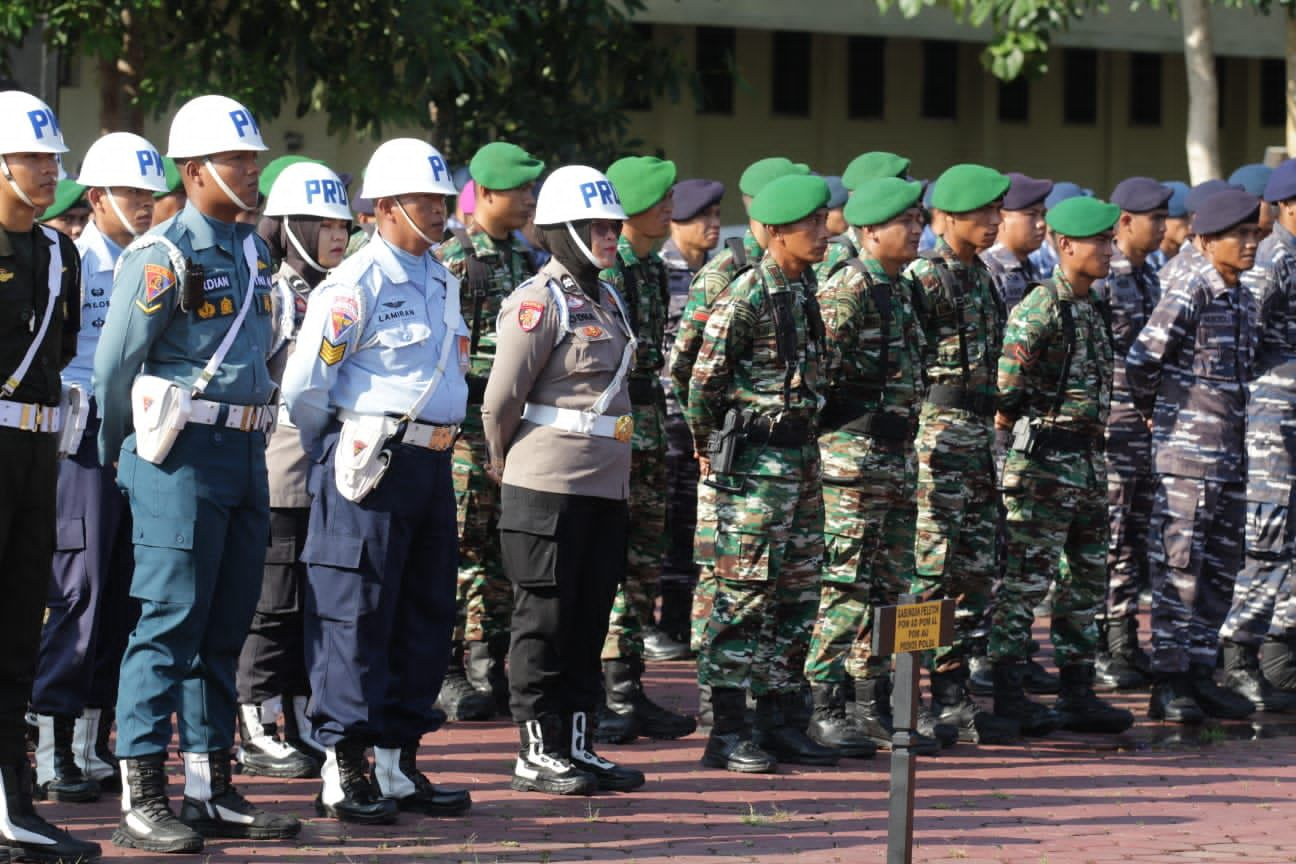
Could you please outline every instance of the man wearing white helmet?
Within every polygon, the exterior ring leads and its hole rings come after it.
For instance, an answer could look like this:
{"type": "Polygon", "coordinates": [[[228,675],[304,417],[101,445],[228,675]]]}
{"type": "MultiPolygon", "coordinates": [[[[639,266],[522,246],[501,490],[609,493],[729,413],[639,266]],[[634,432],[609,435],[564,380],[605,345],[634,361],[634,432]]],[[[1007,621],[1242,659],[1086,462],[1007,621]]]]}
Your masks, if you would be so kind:
{"type": "Polygon", "coordinates": [[[266,813],[248,802],[230,782],[234,719],[236,661],[258,597],[269,527],[265,442],[274,419],[273,384],[265,361],[273,346],[270,254],[248,226],[236,224],[236,215],[257,206],[257,153],[266,149],[250,111],[227,96],[202,96],[182,105],[172,122],[167,155],[176,160],[188,198],[184,211],[133,242],[118,262],[112,299],[95,357],[94,385],[101,418],[98,452],[103,465],[118,465],[118,482],[130,501],[136,559],[130,594],[142,604],[139,622],[130,636],[121,667],[116,746],[123,772],[122,819],[113,839],[117,845],[157,852],[193,852],[202,848],[204,835],[261,839],[293,836],[301,829],[297,819],[266,813]],[[179,820],[169,807],[164,761],[172,733],[171,714],[177,715],[186,786],[179,820]]]}
{"type": "Polygon", "coordinates": [[[0,266],[0,571],[5,577],[5,602],[0,605],[0,783],[4,797],[0,817],[0,857],[7,861],[11,852],[37,860],[82,860],[99,856],[99,846],[77,840],[41,819],[33,810],[31,768],[26,756],[24,715],[31,693],[56,533],[57,452],[64,413],[60,372],[76,353],[81,277],[78,254],[71,240],[35,223],[37,214],[53,202],[59,169],[56,155],[67,151],[55,115],[39,98],[17,90],[0,93],[0,266]]]}
{"type": "Polygon", "coordinates": [[[446,715],[432,708],[448,662],[457,562],[456,515],[451,473],[451,451],[466,411],[469,332],[459,312],[459,282],[429,252],[442,238],[446,217],[445,198],[456,191],[443,157],[428,143],[404,137],[383,143],[368,161],[361,195],[373,200],[377,226],[373,239],[330,274],[313,293],[282,382],[284,397],[307,454],[323,463],[314,472],[308,534],[302,556],[308,567],[305,628],[312,697],[308,710],[314,737],[326,750],[317,812],[344,821],[390,824],[401,810],[436,816],[459,815],[472,805],[467,791],[435,787],[416,767],[419,739],[438,728],[446,715]],[[366,747],[376,750],[371,778],[366,747]]]}
{"type": "MultiPolygon", "coordinates": [[[[118,768],[108,749],[121,658],[137,610],[128,593],[133,565],[129,512],[117,486],[115,470],[100,463],[97,450],[98,419],[91,415],[79,440],[71,444],[69,458],[60,463],[57,501],[59,525],[64,526],[56,552],[31,708],[38,718],[39,738],[36,754],[36,794],[52,800],[79,802],[98,800],[101,782],[112,783],[118,768]]],[[[114,267],[125,246],[151,226],[154,193],[166,189],[161,155],[151,143],[138,135],[119,131],[100,138],[87,150],[79,178],[94,214],[77,241],[82,273],[81,323],[76,356],[64,372],[64,382],[77,385],[87,397],[91,394],[94,356],[111,298],[114,267]]]]}

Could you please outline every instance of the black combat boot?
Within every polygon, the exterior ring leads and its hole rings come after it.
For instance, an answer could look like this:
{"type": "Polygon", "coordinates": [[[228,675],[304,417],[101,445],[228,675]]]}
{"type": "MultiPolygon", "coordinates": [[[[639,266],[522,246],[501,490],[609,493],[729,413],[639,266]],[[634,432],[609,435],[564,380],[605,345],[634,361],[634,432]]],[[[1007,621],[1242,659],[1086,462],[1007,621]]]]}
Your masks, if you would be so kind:
{"type": "Polygon", "coordinates": [[[632,791],[645,785],[645,775],[640,771],[619,765],[595,753],[592,730],[588,728],[591,718],[587,712],[574,711],[566,719],[569,735],[569,757],[573,765],[594,777],[600,790],[611,791],[632,791]]]}
{"type": "Polygon", "coordinates": [[[1027,698],[1024,688],[1026,664],[1019,660],[1007,659],[994,663],[994,715],[1016,721],[1024,735],[1034,737],[1044,736],[1059,728],[1059,719],[1052,709],[1027,698]]]}
{"type": "Polygon", "coordinates": [[[656,661],[676,661],[688,659],[691,655],[688,644],[677,640],[670,636],[665,630],[657,628],[648,628],[643,631],[643,655],[645,660],[656,661]]]}
{"type": "Polygon", "coordinates": [[[689,647],[691,610],[693,595],[692,587],[689,581],[672,579],[661,583],[661,603],[658,628],[665,635],[676,642],[683,644],[686,652],[685,656],[693,656],[689,647]]]}
{"type": "Polygon", "coordinates": [[[88,862],[99,858],[102,848],[97,844],[80,840],[52,825],[34,811],[32,799],[33,778],[31,766],[24,753],[17,762],[0,766],[0,780],[5,808],[0,817],[0,854],[15,861],[56,862],[88,862]]]}
{"type": "Polygon", "coordinates": [[[611,660],[603,663],[607,713],[599,713],[597,739],[601,743],[629,743],[624,739],[630,730],[654,739],[677,739],[691,734],[698,727],[694,718],[672,712],[649,699],[643,689],[641,679],[643,668],[642,661],[630,660],[611,660]],[[605,720],[613,724],[611,729],[603,729],[605,720]]]}
{"type": "Polygon", "coordinates": [[[713,724],[713,714],[711,700],[711,686],[699,684],[699,705],[697,719],[699,729],[704,730],[709,730],[713,724]]]}
{"type": "Polygon", "coordinates": [[[1189,672],[1193,695],[1203,712],[1208,716],[1219,719],[1232,720],[1244,719],[1254,713],[1256,709],[1249,699],[1234,691],[1221,686],[1214,680],[1215,669],[1213,665],[1202,663],[1192,663],[1189,672]]]}
{"type": "Polygon", "coordinates": [[[161,853],[191,853],[201,851],[205,842],[202,836],[175,816],[169,805],[167,794],[167,778],[164,766],[165,754],[125,760],[122,796],[122,819],[111,840],[117,846],[161,853]]]}
{"type": "Polygon", "coordinates": [[[564,718],[553,714],[547,714],[519,725],[521,746],[510,785],[516,791],[531,791],[561,795],[591,795],[599,788],[595,776],[574,764],[568,754],[568,746],[564,740],[564,718]]]}
{"type": "Polygon", "coordinates": [[[1296,710],[1296,696],[1273,687],[1261,673],[1259,662],[1259,646],[1242,644],[1229,640],[1221,640],[1220,646],[1224,661],[1224,687],[1248,700],[1257,712],[1280,713],[1296,710]]]}
{"type": "Polygon", "coordinates": [[[701,761],[704,766],[740,773],[764,773],[776,771],[777,758],[754,744],[746,722],[746,691],[738,688],[713,687],[711,689],[711,702],[714,721],[701,761]]]}
{"type": "MultiPolygon", "coordinates": [[[[871,739],[880,750],[890,750],[894,733],[893,710],[890,702],[889,681],[885,678],[854,679],[854,719],[856,727],[871,739]]],[[[916,754],[926,756],[936,755],[942,748],[942,744],[938,739],[915,728],[911,731],[911,750],[916,754]]],[[[957,730],[952,727],[946,727],[952,745],[957,739],[957,730]]],[[[915,716],[915,727],[920,727],[919,717],[915,716]]]]}
{"type": "Polygon", "coordinates": [[[1107,621],[1105,637],[1105,649],[1099,656],[1095,671],[1095,685],[1098,690],[1125,690],[1140,689],[1149,685],[1150,679],[1143,665],[1145,658],[1141,658],[1137,640],[1137,620],[1132,618],[1107,621]]]}
{"type": "Polygon", "coordinates": [[[1015,743],[1022,733],[1020,727],[1015,719],[1001,717],[980,707],[969,695],[965,685],[967,670],[961,668],[945,672],[932,672],[931,679],[933,710],[938,726],[932,728],[930,733],[920,725],[920,731],[939,738],[938,725],[953,726],[957,730],[958,740],[970,743],[993,745],[1015,743]]]}
{"type": "Polygon", "coordinates": [[[315,801],[315,808],[318,814],[347,822],[362,824],[392,824],[398,820],[398,806],[396,801],[381,796],[369,777],[369,765],[364,741],[344,738],[333,747],[327,748],[325,762],[321,771],[322,789],[315,801]]]}
{"type": "Polygon", "coordinates": [[[818,766],[835,765],[839,758],[838,750],[818,744],[805,733],[810,720],[804,709],[803,697],[799,691],[778,694],[769,694],[757,697],[753,741],[760,748],[774,755],[780,762],[818,766]]]}
{"type": "Polygon", "coordinates": [[[1205,720],[1205,714],[1196,699],[1191,680],[1187,673],[1173,673],[1158,676],[1152,687],[1147,715],[1150,719],[1193,726],[1205,720]]]}
{"type": "MultiPolygon", "coordinates": [[[[276,720],[280,707],[279,699],[274,699],[262,704],[245,704],[239,706],[238,721],[241,745],[238,752],[238,760],[246,774],[253,776],[265,776],[277,778],[306,778],[318,776],[321,764],[309,755],[279,738],[276,720]]],[[[292,712],[289,705],[286,710],[292,712]]]]}
{"type": "Polygon", "coordinates": [[[1059,677],[1051,673],[1041,664],[1032,658],[1028,658],[1025,664],[1023,680],[1023,687],[1026,692],[1037,695],[1051,695],[1058,694],[1061,689],[1061,683],[1059,677]]]}
{"type": "Polygon", "coordinates": [[[437,704],[449,719],[459,721],[484,721],[492,719],[495,713],[495,700],[490,694],[479,691],[468,680],[464,665],[464,644],[460,642],[452,642],[450,658],[438,698],[437,704]]]}
{"type": "Polygon", "coordinates": [[[473,687],[479,691],[490,695],[494,703],[497,715],[509,716],[510,689],[506,671],[506,660],[509,644],[509,634],[500,634],[485,642],[477,641],[466,642],[465,668],[466,678],[473,687]]]}
{"type": "Polygon", "coordinates": [[[1296,694],[1296,646],[1290,641],[1266,637],[1260,648],[1259,661],[1263,676],[1274,688],[1296,694]]]}
{"type": "Polygon", "coordinates": [[[319,768],[313,776],[318,776],[326,757],[325,749],[314,740],[311,723],[306,714],[309,696],[297,694],[285,694],[283,705],[284,733],[284,743],[313,760],[319,768]]]}
{"type": "Polygon", "coordinates": [[[1061,669],[1061,692],[1055,704],[1055,712],[1060,719],[1062,728],[1080,733],[1118,734],[1133,726],[1134,718],[1131,712],[1110,705],[1097,697],[1093,689],[1094,668],[1087,664],[1070,664],[1061,669]]]}
{"type": "Polygon", "coordinates": [[[259,808],[246,799],[231,782],[231,754],[227,749],[207,753],[183,753],[186,778],[185,793],[178,818],[202,836],[243,839],[284,839],[297,836],[301,828],[300,821],[291,816],[273,814],[259,808]]]}
{"type": "Polygon", "coordinates": [[[847,714],[844,688],[838,683],[812,683],[813,710],[806,731],[811,740],[823,746],[837,750],[841,756],[849,758],[873,758],[879,746],[847,714]]]}
{"type": "Polygon", "coordinates": [[[989,696],[993,694],[993,665],[985,653],[985,647],[981,646],[978,653],[971,654],[967,659],[967,666],[969,673],[966,685],[968,691],[972,694],[982,696],[989,696]]]}
{"type": "Polygon", "coordinates": [[[436,817],[451,817],[461,815],[471,808],[471,798],[468,790],[447,788],[434,785],[417,767],[418,741],[413,741],[396,748],[374,747],[373,782],[379,794],[385,798],[396,802],[398,810],[436,817]]]}
{"type": "Polygon", "coordinates": [[[100,787],[97,781],[86,776],[75,760],[73,745],[76,718],[69,716],[38,715],[38,743],[36,753],[36,783],[34,791],[36,799],[65,802],[84,803],[96,801],[100,795],[100,787]]]}

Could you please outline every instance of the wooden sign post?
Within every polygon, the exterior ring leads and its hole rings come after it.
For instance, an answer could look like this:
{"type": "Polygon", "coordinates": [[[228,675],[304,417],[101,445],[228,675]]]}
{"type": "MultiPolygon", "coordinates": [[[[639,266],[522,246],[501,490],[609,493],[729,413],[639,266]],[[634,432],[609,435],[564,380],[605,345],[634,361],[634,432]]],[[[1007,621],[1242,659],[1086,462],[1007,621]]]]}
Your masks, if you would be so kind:
{"type": "Polygon", "coordinates": [[[916,722],[919,679],[918,653],[949,645],[953,641],[954,601],[949,599],[919,603],[915,595],[903,595],[896,606],[874,607],[872,649],[873,656],[896,655],[892,708],[894,725],[892,747],[887,854],[887,864],[911,864],[912,856],[915,761],[912,744],[916,722]]]}

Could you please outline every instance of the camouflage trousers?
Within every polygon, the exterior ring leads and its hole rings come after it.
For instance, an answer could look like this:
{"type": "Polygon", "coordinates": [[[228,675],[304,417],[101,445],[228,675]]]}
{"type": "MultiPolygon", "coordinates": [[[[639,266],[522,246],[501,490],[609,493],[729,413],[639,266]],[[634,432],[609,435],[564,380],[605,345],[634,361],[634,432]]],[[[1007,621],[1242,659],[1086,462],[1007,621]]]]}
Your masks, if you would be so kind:
{"type": "Polygon", "coordinates": [[[1088,486],[1065,485],[1039,471],[1022,474],[1004,491],[1006,551],[1005,574],[995,599],[987,656],[993,661],[1028,658],[1035,609],[1055,583],[1051,620],[1051,636],[1057,666],[1093,663],[1098,639],[1097,617],[1103,607],[1106,584],[1106,564],[1108,549],[1108,515],[1106,492],[1101,481],[1091,475],[1088,486]]]}
{"type": "Polygon", "coordinates": [[[691,582],[696,578],[697,570],[693,550],[697,519],[696,514],[699,479],[699,465],[694,455],[691,432],[680,414],[667,414],[666,427],[668,444],[665,461],[667,492],[667,524],[669,531],[669,540],[664,560],[663,579],[691,582]]]}
{"type": "Polygon", "coordinates": [[[1140,593],[1149,585],[1148,558],[1148,527],[1156,486],[1155,475],[1109,472],[1107,486],[1107,505],[1110,537],[1107,556],[1108,579],[1106,601],[1106,619],[1111,620],[1133,618],[1138,611],[1140,593]]]}
{"type": "Polygon", "coordinates": [[[805,668],[806,678],[812,682],[839,683],[848,678],[865,678],[880,672],[880,667],[869,668],[873,606],[893,604],[913,580],[914,562],[913,554],[916,512],[914,501],[916,478],[912,460],[903,453],[874,453],[868,455],[859,473],[848,477],[824,477],[825,558],[819,605],[805,668]]]}
{"type": "Polygon", "coordinates": [[[485,641],[509,633],[513,590],[503,570],[497,525],[500,505],[499,486],[486,475],[487,456],[479,406],[470,405],[462,427],[462,435],[455,445],[452,467],[460,542],[459,567],[456,588],[456,619],[453,634],[453,641],[485,641]]]}
{"type": "Polygon", "coordinates": [[[699,568],[698,580],[694,590],[691,617],[690,648],[695,654],[700,652],[708,623],[714,604],[716,589],[714,566],[716,519],[716,489],[700,481],[697,486],[696,527],[694,537],[694,550],[693,557],[699,568]]]}
{"type": "Polygon", "coordinates": [[[823,507],[817,446],[812,444],[799,448],[768,448],[749,469],[743,492],[716,491],[715,598],[698,659],[699,684],[717,687],[749,688],[755,696],[797,691],[804,680],[803,668],[818,605],[823,554],[823,507]]]}
{"type": "Polygon", "coordinates": [[[1248,501],[1246,507],[1245,544],[1245,563],[1237,577],[1228,614],[1220,630],[1220,638],[1243,644],[1258,645],[1267,634],[1284,640],[1293,630],[1291,618],[1296,609],[1292,599],[1293,529],[1291,518],[1292,497],[1289,490],[1287,498],[1281,501],[1248,501]]]}
{"type": "Polygon", "coordinates": [[[935,652],[936,668],[950,669],[959,667],[972,650],[972,641],[982,633],[998,571],[996,556],[996,532],[999,503],[992,452],[993,435],[988,422],[962,411],[924,405],[915,447],[918,464],[914,592],[928,599],[951,597],[957,601],[954,643],[935,652]]]}
{"type": "Polygon", "coordinates": [[[1168,674],[1186,671],[1192,662],[1214,666],[1218,650],[1219,629],[1228,613],[1243,556],[1245,505],[1245,484],[1160,474],[1149,529],[1150,572],[1152,593],[1152,668],[1157,673],[1168,674]]]}
{"type": "Polygon", "coordinates": [[[636,405],[633,409],[635,426],[629,486],[629,507],[630,515],[625,576],[615,595],[601,657],[603,661],[643,657],[643,631],[654,626],[655,608],[659,592],[662,562],[667,545],[666,520],[666,483],[664,409],[655,405],[636,405]]]}

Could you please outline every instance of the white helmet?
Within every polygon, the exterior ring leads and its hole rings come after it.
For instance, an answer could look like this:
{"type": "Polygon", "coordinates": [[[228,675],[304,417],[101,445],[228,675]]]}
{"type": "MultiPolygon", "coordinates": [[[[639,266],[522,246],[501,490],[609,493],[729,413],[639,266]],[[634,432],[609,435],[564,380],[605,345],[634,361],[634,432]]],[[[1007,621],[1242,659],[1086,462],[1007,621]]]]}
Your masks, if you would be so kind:
{"type": "Polygon", "coordinates": [[[263,213],[267,216],[314,216],[326,219],[348,220],[352,218],[345,186],[335,173],[325,165],[313,162],[300,162],[287,166],[277,177],[268,195],[263,213]]]}
{"type": "Polygon", "coordinates": [[[623,220],[627,218],[619,198],[612,184],[603,173],[591,167],[580,165],[568,165],[558,169],[544,182],[538,197],[534,219],[535,225],[548,226],[577,221],[597,219],[623,220]]]}
{"type": "Polygon", "coordinates": [[[157,193],[165,193],[167,189],[162,158],[156,148],[145,138],[129,132],[115,132],[102,137],[92,144],[86,153],[77,182],[84,186],[101,188],[124,187],[143,189],[157,193]]]}
{"type": "Polygon", "coordinates": [[[63,153],[67,151],[59,125],[53,112],[45,102],[33,95],[22,91],[13,90],[0,93],[0,155],[16,153],[63,153]]]}
{"type": "Polygon", "coordinates": [[[176,159],[193,158],[228,151],[264,151],[268,149],[264,143],[258,126],[250,111],[236,100],[220,95],[205,95],[190,100],[178,110],[171,123],[167,156],[176,159]]]}
{"type": "Polygon", "coordinates": [[[447,163],[437,149],[428,143],[415,138],[398,138],[383,143],[375,150],[366,167],[360,196],[373,200],[407,194],[427,193],[453,196],[459,194],[447,163]]]}

